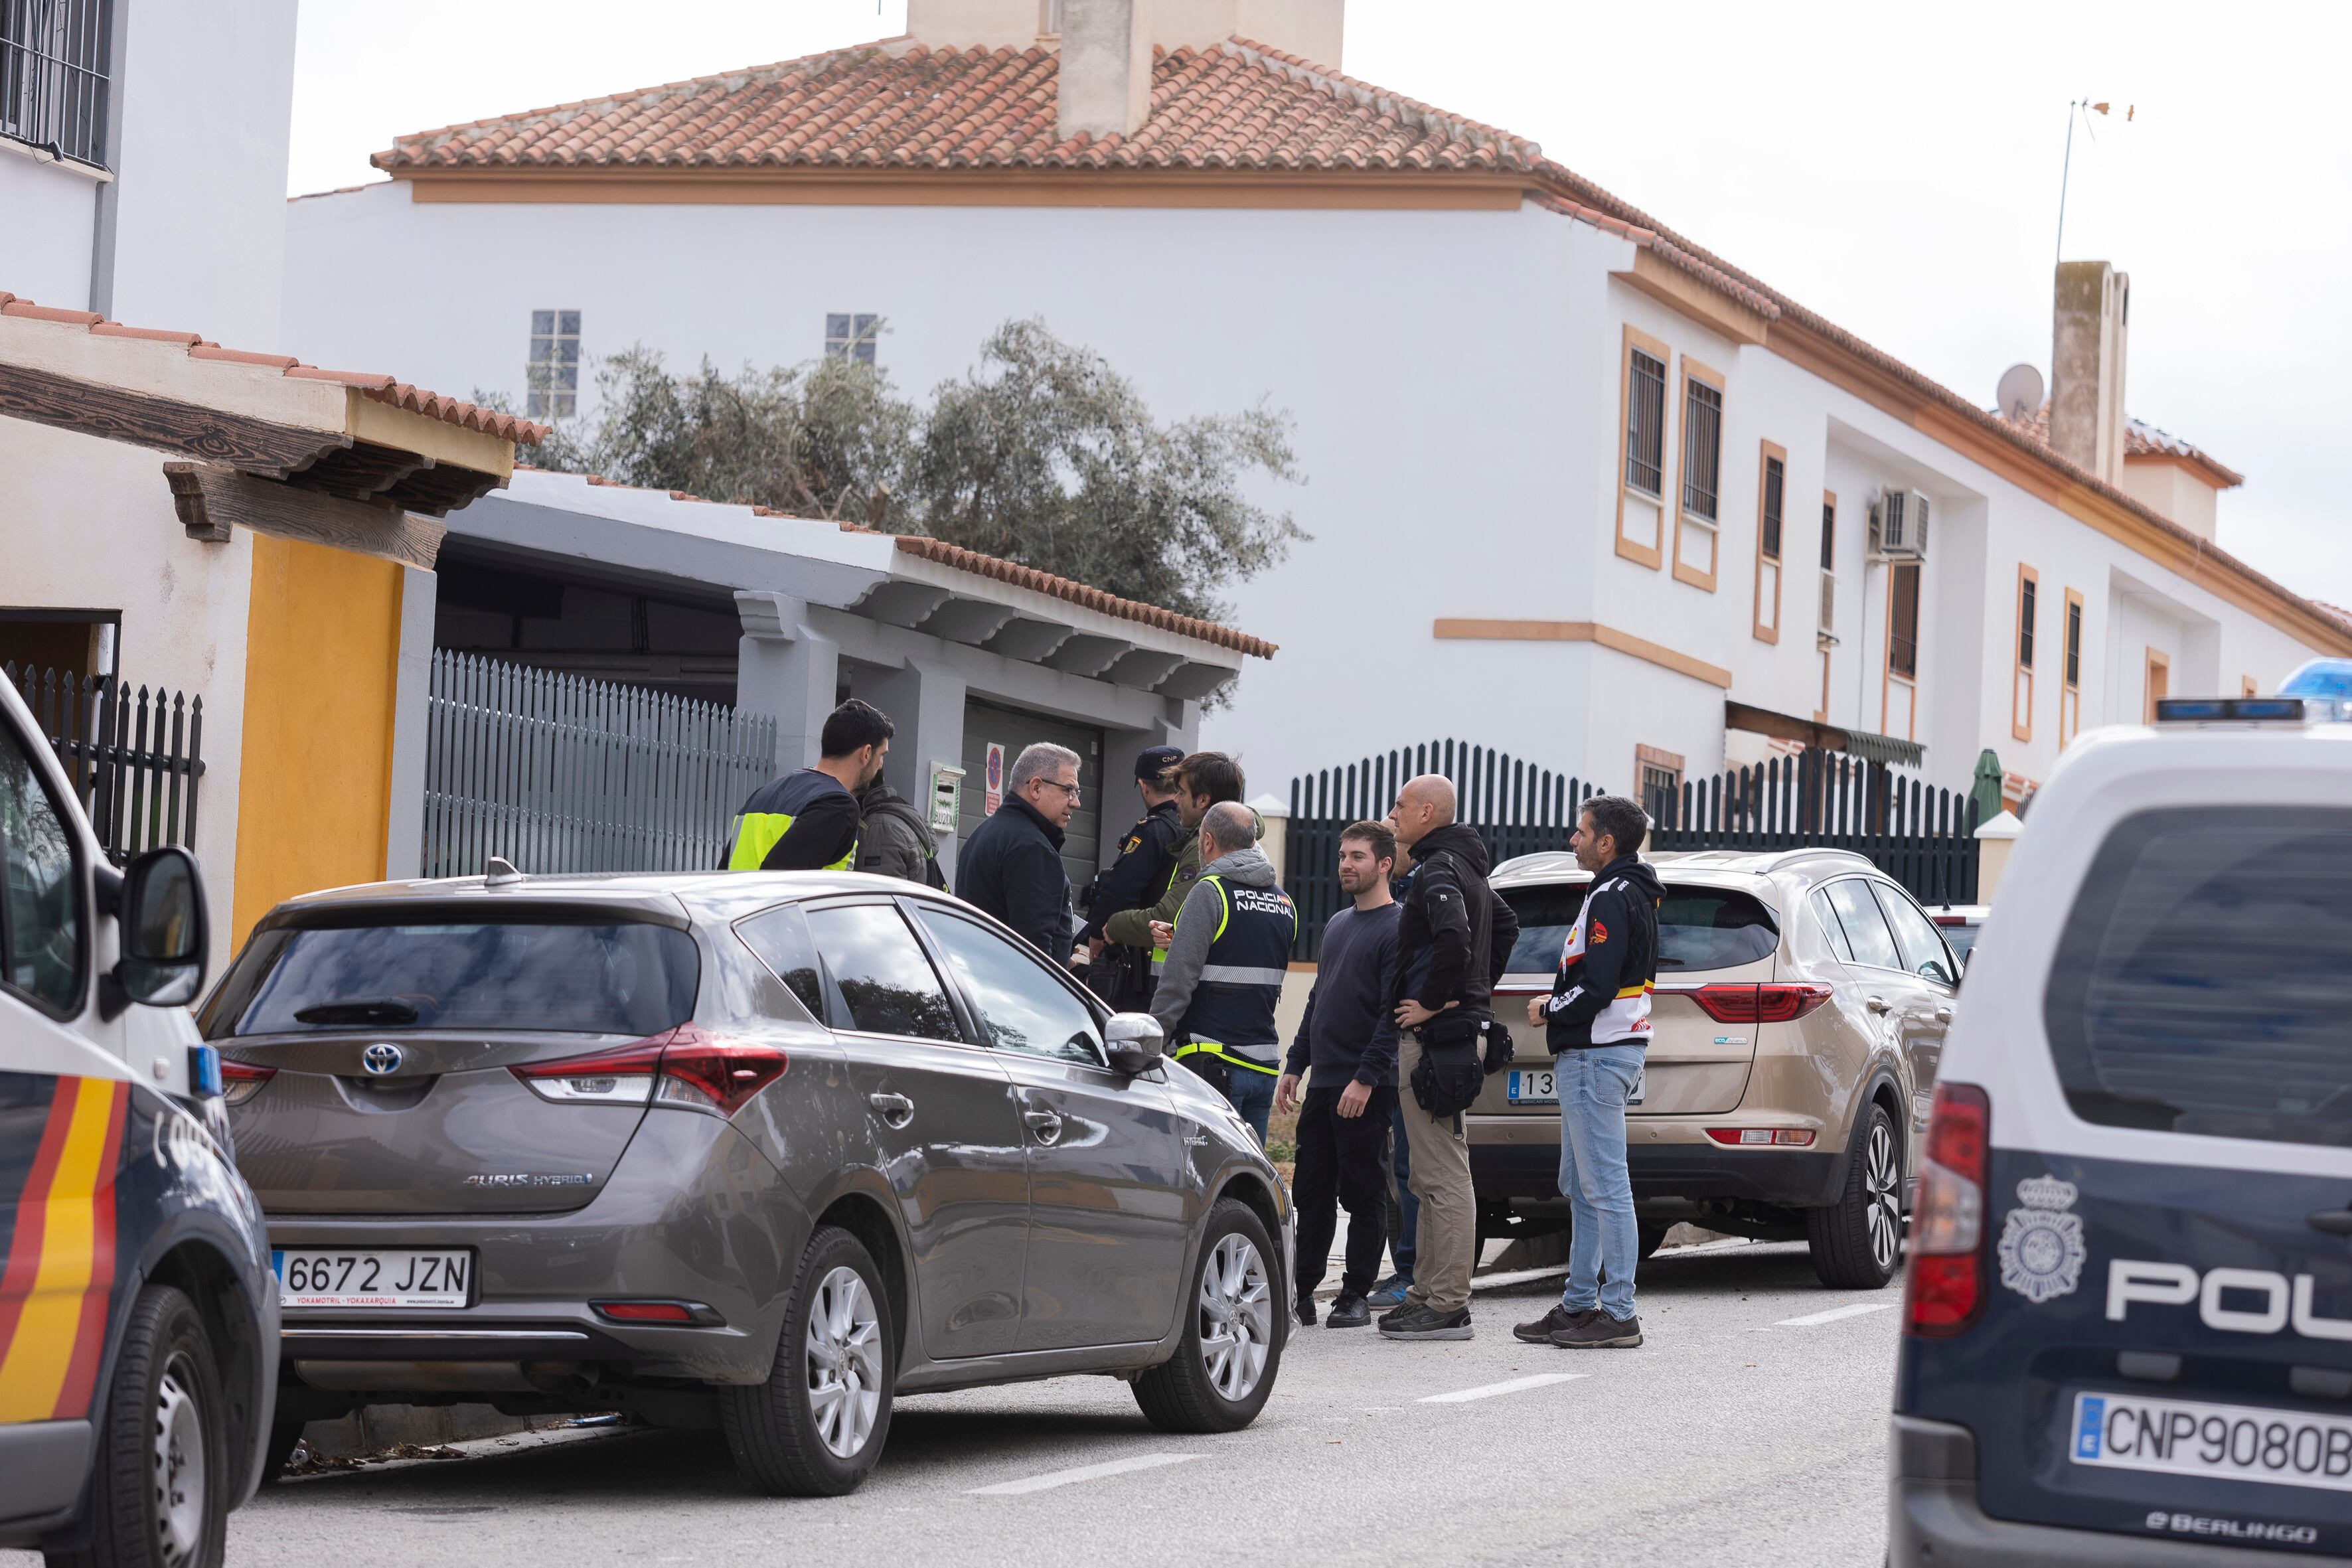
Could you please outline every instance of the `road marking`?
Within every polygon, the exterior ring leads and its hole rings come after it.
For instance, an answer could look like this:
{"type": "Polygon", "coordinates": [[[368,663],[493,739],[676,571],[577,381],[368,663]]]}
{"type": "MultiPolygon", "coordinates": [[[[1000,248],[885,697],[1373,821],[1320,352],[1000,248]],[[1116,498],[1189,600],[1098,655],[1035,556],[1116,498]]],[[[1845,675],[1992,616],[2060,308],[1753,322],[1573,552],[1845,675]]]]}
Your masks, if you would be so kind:
{"type": "Polygon", "coordinates": [[[1850,1304],[1815,1313],[1781,1321],[1773,1325],[1777,1327],[1793,1327],[1814,1326],[1892,1309],[1896,1302],[1863,1302],[1850,1304]]]}
{"type": "Polygon", "coordinates": [[[1021,1479],[971,1489],[967,1496],[1002,1496],[1021,1495],[1208,1458],[1204,1452],[1142,1454],[1121,1459],[1056,1471],[1021,1479]]]}
{"type": "Polygon", "coordinates": [[[1422,1397],[1418,1403],[1465,1403],[1572,1381],[1591,1374],[1578,1373],[1536,1374],[1495,1384],[1422,1397]]]}

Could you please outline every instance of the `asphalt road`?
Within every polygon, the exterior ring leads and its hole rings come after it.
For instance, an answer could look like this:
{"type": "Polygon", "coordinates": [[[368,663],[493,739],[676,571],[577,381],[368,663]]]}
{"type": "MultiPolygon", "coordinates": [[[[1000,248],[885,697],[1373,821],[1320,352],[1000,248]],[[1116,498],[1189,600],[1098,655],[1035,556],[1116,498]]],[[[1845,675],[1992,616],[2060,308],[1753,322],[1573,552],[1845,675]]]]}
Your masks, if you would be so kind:
{"type": "Polygon", "coordinates": [[[1372,1331],[1297,1331],[1268,1410],[1249,1431],[1216,1437],[1171,1437],[1150,1429],[1118,1381],[1078,1378],[901,1401],[879,1469],[853,1497],[818,1501],[757,1499],[740,1489],[719,1436],[592,1428],[468,1444],[465,1459],[421,1460],[279,1482],[231,1519],[230,1564],[438,1568],[478,1563],[763,1563],[793,1559],[838,1564],[1021,1564],[1024,1568],[1210,1563],[1375,1563],[1399,1568],[1455,1563],[1877,1565],[1884,1551],[1884,1439],[1896,1339],[1898,1291],[1833,1293],[1817,1286],[1801,1247],[1735,1244],[1654,1259],[1640,1279],[1647,1344],[1638,1351],[1568,1352],[1518,1344],[1508,1328],[1546,1307],[1556,1279],[1488,1289],[1475,1299],[1475,1341],[1439,1346],[1382,1342],[1372,1331]]]}

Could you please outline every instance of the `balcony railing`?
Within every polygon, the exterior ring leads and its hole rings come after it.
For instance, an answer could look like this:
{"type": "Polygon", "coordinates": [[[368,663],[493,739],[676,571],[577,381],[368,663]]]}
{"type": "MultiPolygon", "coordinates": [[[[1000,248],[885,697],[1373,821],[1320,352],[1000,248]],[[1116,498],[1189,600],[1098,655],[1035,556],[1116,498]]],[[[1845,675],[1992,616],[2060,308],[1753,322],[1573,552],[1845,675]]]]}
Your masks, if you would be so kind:
{"type": "Polygon", "coordinates": [[[109,168],[108,130],[111,85],[107,70],[110,57],[110,0],[0,0],[0,136],[40,148],[56,157],[100,168],[109,168]]]}

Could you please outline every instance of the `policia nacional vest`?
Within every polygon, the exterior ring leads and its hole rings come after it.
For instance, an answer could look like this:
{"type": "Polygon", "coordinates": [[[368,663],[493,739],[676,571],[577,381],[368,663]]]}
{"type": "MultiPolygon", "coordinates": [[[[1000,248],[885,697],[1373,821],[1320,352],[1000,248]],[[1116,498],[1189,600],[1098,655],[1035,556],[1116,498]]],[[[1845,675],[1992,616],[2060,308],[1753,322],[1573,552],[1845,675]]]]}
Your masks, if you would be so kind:
{"type": "Polygon", "coordinates": [[[1275,1016],[1297,930],[1297,915],[1289,896],[1278,888],[1238,887],[1213,870],[1200,879],[1218,893],[1220,918],[1172,1055],[1215,1082],[1224,1071],[1244,1070],[1277,1074],[1281,1050],[1275,1016]]]}
{"type": "MultiPolygon", "coordinates": [[[[821,795],[837,792],[854,804],[855,799],[839,782],[811,768],[769,781],[751,795],[737,817],[734,844],[728,864],[729,871],[759,870],[770,851],[789,831],[801,813],[821,795]]],[[[818,868],[847,870],[855,864],[857,845],[854,837],[845,855],[818,868]]]]}

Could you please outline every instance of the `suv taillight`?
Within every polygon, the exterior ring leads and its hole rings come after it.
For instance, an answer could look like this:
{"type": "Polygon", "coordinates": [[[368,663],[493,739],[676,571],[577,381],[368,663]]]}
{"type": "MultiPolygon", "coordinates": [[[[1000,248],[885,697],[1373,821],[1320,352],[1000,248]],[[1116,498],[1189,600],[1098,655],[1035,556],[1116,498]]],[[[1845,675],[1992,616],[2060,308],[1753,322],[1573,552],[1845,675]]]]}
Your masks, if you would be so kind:
{"type": "Polygon", "coordinates": [[[789,1063],[785,1052],[774,1047],[721,1038],[688,1023],[630,1046],[551,1061],[513,1066],[508,1070],[542,1099],[560,1103],[645,1104],[655,1100],[731,1118],[751,1098],[783,1074],[789,1063]]]}
{"type": "Polygon", "coordinates": [[[1811,983],[1716,984],[1706,984],[1684,993],[1714,1020],[1723,1023],[1790,1022],[1801,1017],[1828,1002],[1833,993],[1827,984],[1811,983]]]}
{"type": "Polygon", "coordinates": [[[1905,1331],[1915,1336],[1947,1337],[1961,1333],[1972,1324],[1981,1310],[1984,1291],[1983,1244],[1989,1153],[1990,1099],[1981,1088],[1958,1082],[1937,1085],[1916,1195],[1908,1244],[1909,1268],[1905,1298],[1905,1331]]]}

